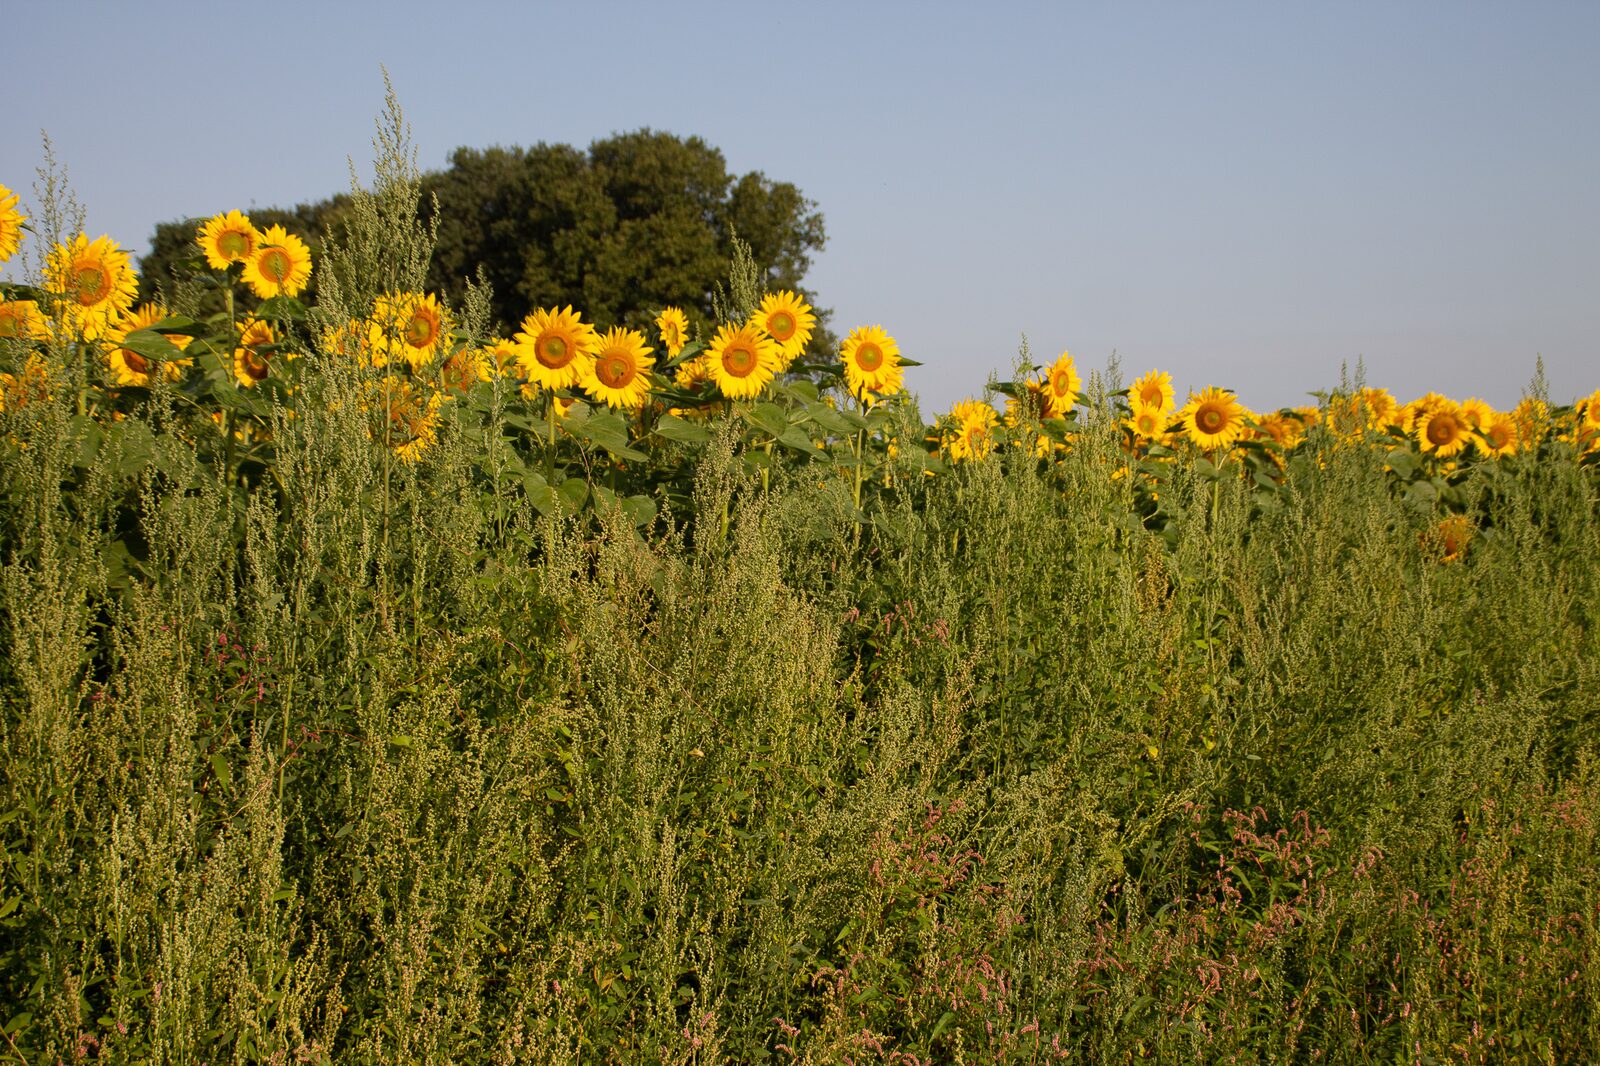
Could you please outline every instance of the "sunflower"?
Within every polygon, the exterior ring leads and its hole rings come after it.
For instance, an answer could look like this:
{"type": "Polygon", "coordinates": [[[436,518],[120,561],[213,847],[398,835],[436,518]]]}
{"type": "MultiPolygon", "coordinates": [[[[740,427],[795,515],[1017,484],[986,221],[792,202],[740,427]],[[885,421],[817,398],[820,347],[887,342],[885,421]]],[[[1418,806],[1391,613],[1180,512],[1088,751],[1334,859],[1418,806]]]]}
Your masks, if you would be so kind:
{"type": "Polygon", "coordinates": [[[1018,447],[1031,447],[1034,456],[1038,458],[1048,457],[1053,451],[1067,451],[1067,445],[1044,433],[1034,432],[1029,429],[1045,418],[1051,417],[1048,407],[1047,387],[1044,381],[1031,379],[1024,382],[1024,390],[1017,396],[1008,396],[1003,421],[1007,428],[1018,432],[1016,443],[1018,447]]]}
{"type": "Polygon", "coordinates": [[[720,327],[706,352],[708,376],[725,396],[735,399],[754,398],[775,377],[780,359],[778,347],[774,340],[751,322],[737,328],[727,325],[720,327]]]}
{"type": "Polygon", "coordinates": [[[1435,410],[1445,407],[1450,407],[1459,413],[1459,409],[1452,400],[1440,394],[1429,392],[1405,405],[1396,412],[1394,423],[1400,427],[1407,436],[1415,436],[1419,425],[1435,410]]]}
{"type": "Polygon", "coordinates": [[[1549,432],[1549,408],[1547,403],[1535,397],[1524,397],[1510,413],[1516,424],[1520,449],[1537,448],[1549,432]]]}
{"type": "Polygon", "coordinates": [[[711,380],[711,372],[707,353],[703,352],[679,364],[675,370],[674,381],[681,389],[694,389],[700,384],[711,380]]]}
{"type": "Polygon", "coordinates": [[[1598,390],[1579,402],[1578,407],[1582,413],[1582,420],[1585,426],[1591,429],[1600,430],[1600,390],[1598,390]]]}
{"type": "Polygon", "coordinates": [[[46,269],[48,288],[63,297],[61,311],[65,324],[89,340],[103,336],[115,319],[127,311],[132,304],[137,288],[137,275],[130,265],[128,254],[106,235],[91,241],[81,232],[67,244],[58,244],[49,256],[46,269]]]}
{"type": "Polygon", "coordinates": [[[1069,352],[1064,351],[1046,373],[1045,392],[1051,417],[1064,417],[1071,412],[1077,402],[1082,383],[1069,352]]]}
{"type": "Polygon", "coordinates": [[[19,246],[22,234],[22,224],[28,218],[17,210],[18,196],[5,186],[0,184],[0,264],[8,261],[16,252],[19,246]]]}
{"type": "MultiPolygon", "coordinates": [[[[150,327],[168,317],[170,313],[165,307],[157,303],[147,303],[117,320],[106,336],[115,346],[108,355],[108,364],[115,385],[147,387],[150,383],[150,360],[136,352],[120,346],[132,332],[150,327]]],[[[159,365],[162,376],[170,383],[181,379],[183,369],[192,365],[191,359],[164,360],[159,365]]],[[[169,334],[165,338],[179,350],[186,349],[193,339],[189,336],[169,334]]]]}
{"type": "Polygon", "coordinates": [[[654,320],[659,332],[659,338],[666,350],[669,358],[675,358],[687,344],[688,322],[684,310],[674,306],[670,306],[663,309],[654,320]]]}
{"type": "Polygon", "coordinates": [[[1424,412],[1415,422],[1415,436],[1422,450],[1441,458],[1450,458],[1462,452],[1472,440],[1472,429],[1460,407],[1452,402],[1446,401],[1424,412]]]}
{"type": "Polygon", "coordinates": [[[55,383],[55,376],[49,364],[37,352],[29,352],[22,370],[19,374],[0,373],[0,410],[19,408],[34,402],[49,400],[55,383]]]}
{"type": "Polygon", "coordinates": [[[1130,416],[1123,424],[1132,432],[1135,438],[1148,441],[1158,440],[1164,433],[1166,426],[1166,417],[1161,407],[1148,405],[1138,402],[1138,393],[1129,393],[1134,399],[1130,409],[1130,416]]]}
{"type": "Polygon", "coordinates": [[[989,404],[978,401],[966,400],[953,405],[946,421],[953,423],[943,435],[942,446],[952,462],[983,459],[993,449],[993,431],[998,421],[998,414],[989,404]]]}
{"type": "Polygon", "coordinates": [[[258,297],[266,299],[280,295],[294,297],[304,289],[313,269],[309,249],[299,237],[289,233],[280,225],[273,225],[260,235],[260,241],[253,253],[243,260],[244,264],[242,277],[258,297]]]}
{"type": "Polygon", "coordinates": [[[1280,412],[1259,417],[1256,421],[1256,428],[1260,435],[1271,440],[1285,450],[1291,450],[1304,438],[1305,426],[1297,417],[1280,412]]]}
{"type": "Polygon", "coordinates": [[[1491,411],[1489,415],[1476,434],[1476,441],[1481,451],[1494,458],[1500,458],[1515,454],[1518,447],[1518,438],[1516,420],[1509,414],[1491,411]]]}
{"type": "Polygon", "coordinates": [[[1493,409],[1485,402],[1476,398],[1471,398],[1460,403],[1460,413],[1472,431],[1479,432],[1489,417],[1493,415],[1493,409]]]}
{"type": "Polygon", "coordinates": [[[17,300],[13,301],[0,301],[0,339],[41,340],[49,339],[49,330],[35,300],[17,300]]]}
{"type": "Polygon", "coordinates": [[[780,371],[785,370],[804,349],[812,334],[816,321],[812,308],[793,292],[785,290],[775,294],[766,294],[752,317],[753,322],[778,343],[781,362],[780,371]]]}
{"type": "Polygon", "coordinates": [[[1469,517],[1462,514],[1452,514],[1441,520],[1433,529],[1426,531],[1419,537],[1425,549],[1430,549],[1438,554],[1438,561],[1442,563],[1458,563],[1465,555],[1473,537],[1474,527],[1469,517]]]}
{"type": "Polygon", "coordinates": [[[326,327],[321,336],[321,347],[324,352],[355,362],[359,367],[370,368],[376,366],[378,357],[373,351],[371,343],[372,325],[348,318],[342,325],[326,327]]]}
{"type": "Polygon", "coordinates": [[[239,336],[234,355],[234,367],[236,380],[241,387],[253,387],[268,376],[270,352],[260,350],[276,343],[276,338],[269,324],[259,320],[250,320],[236,325],[239,336]]]}
{"type": "Polygon", "coordinates": [[[1239,438],[1244,428],[1245,420],[1244,410],[1230,391],[1208,386],[1198,395],[1191,393],[1189,402],[1179,414],[1185,431],[1192,442],[1204,451],[1211,451],[1232,446],[1239,438]]]}
{"type": "Polygon", "coordinates": [[[440,367],[440,378],[446,390],[453,393],[468,394],[478,383],[490,381],[493,375],[491,368],[492,354],[481,348],[462,348],[443,361],[440,367]]]}
{"type": "Polygon", "coordinates": [[[442,397],[436,392],[422,390],[412,382],[400,377],[384,376],[374,383],[368,409],[373,417],[371,433],[374,440],[393,451],[403,463],[414,463],[436,442],[442,397]]]}
{"type": "Polygon", "coordinates": [[[1146,408],[1154,411],[1158,416],[1167,414],[1172,410],[1175,402],[1175,396],[1169,373],[1153,369],[1130,385],[1128,393],[1128,400],[1130,408],[1136,403],[1141,404],[1146,408]]]}
{"type": "Polygon", "coordinates": [[[451,327],[449,311],[441,306],[434,294],[387,293],[376,298],[371,323],[371,343],[375,365],[383,366],[396,359],[404,359],[413,372],[420,372],[437,354],[451,327]]]}
{"type": "Polygon", "coordinates": [[[609,407],[637,410],[644,405],[650,394],[648,371],[655,363],[650,353],[654,350],[646,346],[643,334],[636,330],[614,327],[601,336],[590,373],[583,383],[584,388],[593,399],[604,401],[609,407]]]}
{"type": "Polygon", "coordinates": [[[552,390],[577,384],[586,378],[592,370],[593,354],[599,340],[593,328],[569,306],[564,309],[537,310],[524,319],[521,331],[515,335],[518,357],[525,376],[531,383],[552,390]]]}
{"type": "Polygon", "coordinates": [[[840,348],[848,389],[864,401],[868,399],[868,394],[891,395],[901,390],[904,374],[897,343],[879,325],[858,327],[851,332],[840,348]]]}
{"type": "Polygon", "coordinates": [[[206,221],[201,228],[196,240],[210,266],[217,270],[226,270],[232,263],[249,261],[262,238],[247,216],[236,210],[223,214],[219,214],[206,221]]]}

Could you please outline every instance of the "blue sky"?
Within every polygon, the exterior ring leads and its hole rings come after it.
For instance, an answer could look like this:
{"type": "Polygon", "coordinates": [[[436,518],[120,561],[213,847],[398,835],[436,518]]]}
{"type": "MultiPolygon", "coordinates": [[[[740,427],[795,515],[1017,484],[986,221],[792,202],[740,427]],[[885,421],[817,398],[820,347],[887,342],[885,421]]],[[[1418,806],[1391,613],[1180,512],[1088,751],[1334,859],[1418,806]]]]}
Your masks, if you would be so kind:
{"type": "Polygon", "coordinates": [[[642,126],[702,137],[725,152],[731,169],[794,182],[822,208],[830,238],[808,277],[840,331],[881,323],[922,366],[907,378],[929,414],[1007,374],[1023,333],[1040,363],[1068,349],[1087,370],[1117,353],[1127,377],[1159,365],[1182,387],[1225,384],[1258,409],[1296,403],[1363,359],[1368,380],[1409,398],[1429,389],[1512,404],[1543,355],[1556,400],[1600,388],[1600,3],[1228,3],[952,4],[314,4],[122,3],[55,0],[10,11],[0,113],[0,181],[28,197],[44,128],[88,213],[88,228],[142,251],[156,221],[322,198],[348,186],[350,158],[366,178],[386,65],[426,168],[442,167],[454,146],[589,141],[642,126]]]}

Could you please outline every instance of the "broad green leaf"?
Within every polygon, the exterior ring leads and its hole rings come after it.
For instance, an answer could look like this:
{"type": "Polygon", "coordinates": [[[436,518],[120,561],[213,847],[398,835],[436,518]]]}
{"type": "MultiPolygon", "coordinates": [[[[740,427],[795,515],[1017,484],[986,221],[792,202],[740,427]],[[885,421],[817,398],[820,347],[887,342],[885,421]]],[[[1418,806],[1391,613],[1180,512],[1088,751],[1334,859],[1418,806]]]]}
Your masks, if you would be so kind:
{"type": "Polygon", "coordinates": [[[805,429],[799,426],[790,426],[777,436],[778,443],[812,457],[819,454],[819,450],[805,429]]]}
{"type": "Polygon", "coordinates": [[[577,513],[582,507],[588,496],[588,484],[582,480],[577,478],[569,478],[558,486],[555,491],[558,498],[569,513],[577,513]]]}
{"type": "Polygon", "coordinates": [[[635,527],[645,527],[656,517],[657,507],[654,501],[648,497],[640,495],[634,495],[622,500],[620,505],[624,514],[628,517],[635,527]]]}
{"type": "Polygon", "coordinates": [[[740,413],[746,421],[774,438],[781,436],[788,426],[787,414],[783,408],[770,402],[762,402],[740,413]]]}
{"type": "Polygon", "coordinates": [[[655,427],[654,432],[665,439],[689,443],[702,443],[710,439],[710,432],[703,427],[666,412],[661,416],[655,427]]]}

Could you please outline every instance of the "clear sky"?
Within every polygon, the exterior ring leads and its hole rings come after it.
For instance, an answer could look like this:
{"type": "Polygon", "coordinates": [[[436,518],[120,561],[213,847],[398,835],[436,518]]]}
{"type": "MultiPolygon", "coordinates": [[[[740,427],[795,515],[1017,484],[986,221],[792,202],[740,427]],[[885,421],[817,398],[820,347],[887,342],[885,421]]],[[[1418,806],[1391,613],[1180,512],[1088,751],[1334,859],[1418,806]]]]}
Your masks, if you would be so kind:
{"type": "Polygon", "coordinates": [[[1363,358],[1368,379],[1408,399],[1428,389],[1510,405],[1542,355],[1558,402],[1600,387],[1600,2],[1090,3],[471,3],[123,3],[52,0],[10,6],[0,73],[0,181],[29,198],[43,128],[87,210],[89,228],[142,252],[157,221],[322,198],[347,187],[351,157],[366,178],[387,65],[425,168],[441,168],[454,147],[589,141],[643,126],[702,137],[725,152],[730,167],[796,183],[824,212],[829,240],[807,277],[839,331],[880,323],[921,366],[907,378],[928,414],[982,388],[991,370],[1007,374],[1023,332],[1041,363],[1069,348],[1083,368],[1101,367],[1115,349],[1128,376],[1159,365],[1182,387],[1225,384],[1258,409],[1299,402],[1363,358]]]}

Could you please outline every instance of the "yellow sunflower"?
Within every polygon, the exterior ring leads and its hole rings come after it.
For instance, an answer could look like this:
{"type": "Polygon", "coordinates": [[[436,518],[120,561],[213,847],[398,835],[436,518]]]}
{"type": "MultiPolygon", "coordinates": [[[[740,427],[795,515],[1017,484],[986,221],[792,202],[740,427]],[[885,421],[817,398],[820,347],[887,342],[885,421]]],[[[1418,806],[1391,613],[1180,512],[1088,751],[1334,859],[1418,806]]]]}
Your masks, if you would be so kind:
{"type": "Polygon", "coordinates": [[[1549,433],[1549,407],[1544,401],[1534,397],[1524,397],[1512,411],[1512,417],[1516,424],[1520,449],[1536,449],[1549,433]]]}
{"type": "Polygon", "coordinates": [[[993,432],[998,420],[998,414],[990,405],[979,401],[965,400],[952,406],[946,421],[947,429],[942,437],[941,446],[952,462],[983,459],[993,449],[993,432]]]}
{"type": "Polygon", "coordinates": [[[130,264],[128,254],[106,235],[91,242],[85,234],[78,234],[70,243],[57,245],[48,258],[46,272],[49,289],[62,296],[61,313],[67,327],[93,340],[104,335],[113,321],[129,309],[137,292],[137,276],[130,264]]]}
{"type": "Polygon", "coordinates": [[[1447,406],[1459,412],[1457,405],[1447,397],[1430,391],[1400,408],[1396,414],[1394,424],[1398,424],[1408,436],[1416,436],[1418,427],[1432,411],[1447,406]]]}
{"type": "MultiPolygon", "coordinates": [[[[150,383],[150,360],[136,352],[120,346],[131,332],[149,327],[170,316],[170,312],[159,303],[146,303],[118,320],[107,334],[108,340],[114,345],[107,358],[114,385],[147,387],[150,383]]],[[[193,365],[190,359],[163,360],[159,365],[162,376],[170,383],[181,379],[184,368],[193,365]]],[[[167,334],[166,339],[180,350],[186,349],[192,340],[190,336],[167,334]]]]}
{"type": "Polygon", "coordinates": [[[1273,441],[1285,450],[1291,450],[1304,438],[1305,426],[1299,418],[1280,412],[1259,417],[1256,421],[1256,428],[1260,435],[1273,441]]]}
{"type": "Polygon", "coordinates": [[[775,294],[766,294],[752,317],[753,322],[777,342],[781,361],[779,372],[785,370],[804,349],[812,334],[816,321],[812,308],[793,292],[785,290],[775,294]]]}
{"type": "Polygon", "coordinates": [[[669,358],[676,357],[686,345],[688,333],[688,321],[684,310],[674,306],[668,306],[654,320],[659,332],[659,338],[666,350],[669,358]]]}
{"type": "Polygon", "coordinates": [[[1428,407],[1414,422],[1414,433],[1422,450],[1441,458],[1450,458],[1465,450],[1472,438],[1471,428],[1460,407],[1451,401],[1446,400],[1428,407]]]}
{"type": "Polygon", "coordinates": [[[49,399],[55,384],[55,375],[49,363],[36,352],[29,352],[22,370],[19,374],[0,373],[0,410],[20,408],[32,403],[49,399]]]}
{"type": "Polygon", "coordinates": [[[1578,408],[1582,411],[1583,421],[1586,426],[1592,429],[1600,430],[1600,389],[1578,403],[1578,408]]]}
{"type": "Polygon", "coordinates": [[[234,367],[237,384],[244,387],[253,387],[268,376],[271,353],[260,349],[276,344],[276,338],[269,324],[258,319],[237,323],[236,329],[239,335],[234,355],[234,367]]]}
{"type": "Polygon", "coordinates": [[[440,368],[440,379],[448,392],[464,394],[471,391],[477,384],[492,380],[491,360],[493,355],[481,348],[462,348],[444,360],[440,368]]]}
{"type": "Polygon", "coordinates": [[[524,319],[521,330],[515,336],[518,358],[526,378],[535,385],[552,390],[572,386],[584,380],[592,371],[593,354],[599,342],[595,330],[569,306],[563,309],[537,310],[524,319]]]}
{"type": "Polygon", "coordinates": [[[210,266],[217,270],[226,270],[232,263],[249,261],[262,238],[247,216],[236,210],[212,217],[203,224],[196,240],[210,266]]]}
{"type": "Polygon", "coordinates": [[[1491,457],[1500,458],[1515,454],[1518,447],[1518,438],[1516,421],[1510,414],[1492,411],[1477,432],[1476,439],[1480,450],[1491,457]]]}
{"type": "Polygon", "coordinates": [[[637,410],[644,405],[650,395],[649,372],[654,363],[650,353],[654,350],[646,346],[643,334],[636,330],[614,327],[601,336],[589,376],[583,381],[583,386],[590,396],[615,408],[637,410]]]}
{"type": "Polygon", "coordinates": [[[1245,427],[1245,411],[1231,392],[1214,387],[1207,387],[1198,395],[1191,393],[1188,403],[1180,414],[1185,432],[1195,445],[1205,451],[1211,451],[1232,446],[1239,438],[1245,427]]]}
{"type": "Polygon", "coordinates": [[[13,301],[0,301],[0,339],[41,340],[49,339],[49,332],[46,322],[35,300],[17,300],[13,301]]]}
{"type": "Polygon", "coordinates": [[[440,305],[434,294],[398,293],[380,295],[375,302],[371,325],[371,344],[375,365],[386,365],[396,359],[404,359],[413,372],[420,372],[435,356],[447,338],[451,325],[448,309],[440,305]]]}
{"type": "Polygon", "coordinates": [[[373,383],[368,409],[373,419],[371,434],[374,440],[383,446],[391,449],[403,463],[414,463],[436,442],[441,416],[442,397],[436,392],[419,388],[412,382],[400,377],[384,376],[373,383]]]}
{"type": "Polygon", "coordinates": [[[1164,416],[1174,408],[1175,396],[1169,373],[1153,369],[1129,386],[1128,401],[1131,408],[1136,402],[1153,411],[1159,416],[1164,416]]]}
{"type": "Polygon", "coordinates": [[[1138,401],[1137,393],[1130,393],[1135,398],[1130,408],[1130,416],[1123,424],[1139,439],[1149,441],[1159,440],[1166,428],[1166,416],[1160,407],[1147,405],[1138,401]]]}
{"type": "Polygon", "coordinates": [[[22,224],[28,218],[17,210],[18,196],[5,186],[0,184],[0,264],[8,261],[16,252],[20,244],[22,233],[22,224]]]}
{"type": "Polygon", "coordinates": [[[879,326],[873,325],[854,329],[842,344],[841,357],[849,390],[865,402],[871,394],[886,396],[899,392],[905,379],[897,342],[879,326]]]}
{"type": "Polygon", "coordinates": [[[1070,354],[1064,350],[1057,361],[1047,370],[1045,380],[1045,394],[1049,404],[1050,417],[1064,417],[1071,412],[1077,402],[1082,383],[1070,354]]]}
{"type": "Polygon", "coordinates": [[[1420,539],[1425,549],[1430,549],[1437,554],[1439,563],[1458,563],[1465,555],[1473,538],[1474,527],[1469,517],[1461,514],[1453,514],[1445,517],[1432,529],[1421,534],[1420,539]]]}
{"type": "Polygon", "coordinates": [[[780,359],[776,342],[753,323],[734,328],[731,324],[720,327],[705,354],[708,375],[725,397],[736,399],[754,398],[775,377],[780,359]]]}
{"type": "Polygon", "coordinates": [[[312,263],[309,249],[299,237],[289,233],[281,225],[273,225],[260,235],[258,245],[252,254],[244,260],[242,278],[259,298],[266,299],[280,295],[295,297],[304,289],[312,272],[312,263]]]}
{"type": "Polygon", "coordinates": [[[1460,413],[1472,431],[1479,432],[1489,417],[1493,415],[1493,409],[1485,402],[1476,398],[1471,398],[1460,403],[1460,413]]]}

